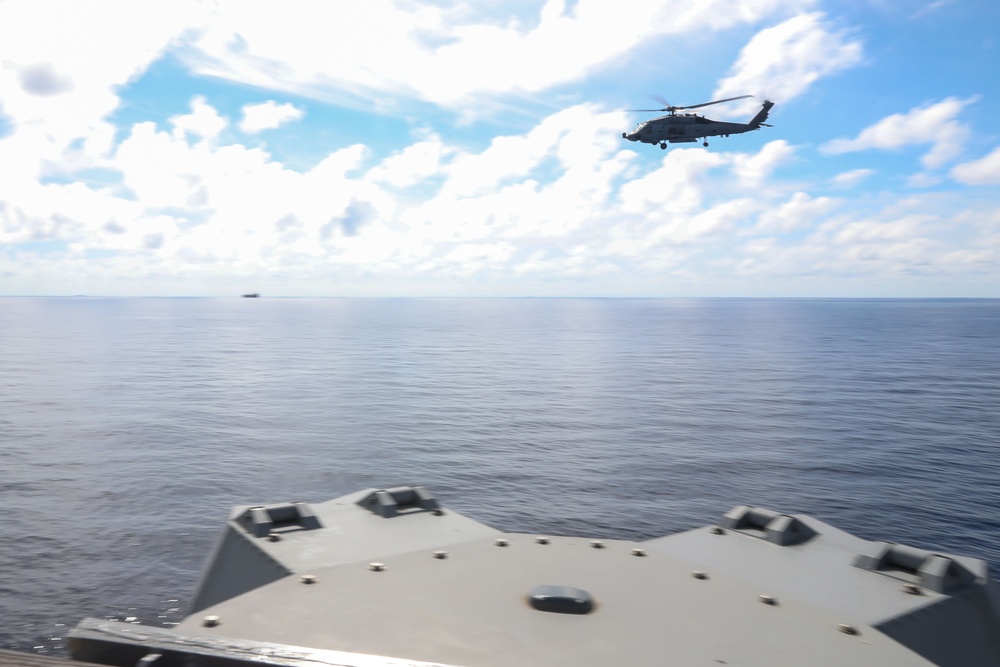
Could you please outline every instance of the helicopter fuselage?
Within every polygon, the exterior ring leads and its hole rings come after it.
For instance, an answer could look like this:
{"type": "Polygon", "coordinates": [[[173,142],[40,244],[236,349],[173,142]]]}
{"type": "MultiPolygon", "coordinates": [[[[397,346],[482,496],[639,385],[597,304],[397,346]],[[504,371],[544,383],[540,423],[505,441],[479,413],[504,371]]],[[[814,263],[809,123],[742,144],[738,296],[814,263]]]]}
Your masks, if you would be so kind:
{"type": "Polygon", "coordinates": [[[727,136],[759,129],[767,117],[767,113],[774,104],[765,102],[760,112],[748,123],[717,121],[694,114],[677,114],[673,113],[641,122],[630,132],[623,132],[622,137],[631,141],[659,145],[665,149],[667,143],[692,143],[713,136],[727,136]]]}

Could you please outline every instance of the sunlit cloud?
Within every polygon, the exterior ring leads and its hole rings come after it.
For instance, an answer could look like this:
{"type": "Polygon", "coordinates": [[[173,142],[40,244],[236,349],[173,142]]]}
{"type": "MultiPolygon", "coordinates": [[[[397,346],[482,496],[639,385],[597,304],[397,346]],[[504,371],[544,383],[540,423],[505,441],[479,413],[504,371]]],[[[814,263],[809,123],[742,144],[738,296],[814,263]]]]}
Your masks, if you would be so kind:
{"type": "Polygon", "coordinates": [[[855,139],[835,139],[820,146],[823,153],[833,155],[872,149],[893,150],[912,145],[930,144],[930,149],[921,159],[922,164],[929,169],[939,168],[959,156],[970,133],[968,127],[955,118],[965,107],[975,102],[977,98],[960,99],[951,97],[938,103],[917,107],[906,113],[893,114],[862,130],[855,139]]]}
{"type": "Polygon", "coordinates": [[[860,168],[838,173],[830,179],[831,184],[839,188],[850,188],[860,183],[876,172],[872,169],[866,168],[860,168]]]}
{"type": "Polygon", "coordinates": [[[661,36],[750,25],[766,17],[794,11],[813,5],[813,0],[771,0],[751,4],[734,0],[637,0],[624,8],[598,0],[580,0],[570,5],[562,0],[547,0],[533,20],[516,20],[489,8],[447,7],[377,0],[349,7],[318,1],[302,1],[282,8],[282,23],[297,26],[293,32],[274,30],[274,8],[270,3],[220,0],[212,19],[183,55],[196,72],[320,99],[359,106],[373,98],[377,107],[394,104],[392,99],[380,99],[380,92],[468,109],[468,102],[478,97],[508,93],[532,93],[579,79],[644,43],[661,36]]]}
{"type": "Polygon", "coordinates": [[[190,106],[191,110],[190,114],[175,116],[169,119],[170,124],[179,132],[178,136],[182,136],[186,133],[192,134],[207,140],[216,136],[229,125],[229,121],[221,116],[214,108],[207,104],[204,97],[198,96],[192,100],[190,106]]]}
{"type": "Polygon", "coordinates": [[[1000,185],[1000,148],[995,148],[991,153],[977,160],[957,165],[951,169],[951,176],[960,182],[969,185],[1000,185]]]}
{"type": "MultiPolygon", "coordinates": [[[[275,30],[275,6],[262,2],[176,2],[143,9],[128,1],[107,5],[129,31],[74,2],[40,3],[0,1],[0,266],[6,291],[79,291],[84,282],[110,293],[217,293],[236,283],[283,285],[289,293],[419,294],[740,294],[760,285],[778,294],[849,285],[857,292],[910,287],[915,276],[956,275],[973,292],[1000,274],[1000,223],[993,185],[1000,183],[1000,150],[989,144],[971,161],[965,152],[974,119],[961,116],[976,97],[925,103],[899,93],[905,111],[865,127],[821,121],[803,93],[834,94],[839,80],[878,64],[862,45],[875,39],[817,0],[736,1],[642,0],[625,10],[596,1],[466,5],[379,0],[350,8],[308,0],[281,8],[282,20],[297,30],[275,30]],[[654,149],[620,139],[632,121],[612,103],[607,80],[629,72],[661,46],[678,49],[703,39],[705,58],[653,62],[658,76],[717,81],[716,96],[767,93],[787,115],[776,127],[732,139],[654,149]],[[515,123],[486,118],[495,110],[519,111],[515,123]],[[890,154],[912,146],[922,152],[922,161],[890,154]],[[142,98],[155,83],[162,97],[142,98]],[[850,137],[831,140],[832,126],[850,137]]],[[[760,99],[722,111],[750,115],[760,99]]],[[[640,90],[650,78],[615,84],[640,90]]]]}
{"type": "MultiPolygon", "coordinates": [[[[729,75],[720,81],[715,90],[714,99],[750,94],[779,103],[787,102],[804,93],[809,87],[822,78],[862,63],[863,47],[860,40],[853,38],[849,30],[833,28],[820,11],[795,16],[775,26],[761,30],[743,48],[729,75]]],[[[748,114],[761,102],[760,98],[755,102],[744,102],[733,108],[732,114],[748,114]]]]}
{"type": "Polygon", "coordinates": [[[242,109],[243,117],[239,124],[240,130],[247,133],[256,133],[266,130],[275,129],[288,122],[300,119],[304,116],[304,111],[289,103],[279,104],[270,100],[260,104],[245,105],[242,109]]]}

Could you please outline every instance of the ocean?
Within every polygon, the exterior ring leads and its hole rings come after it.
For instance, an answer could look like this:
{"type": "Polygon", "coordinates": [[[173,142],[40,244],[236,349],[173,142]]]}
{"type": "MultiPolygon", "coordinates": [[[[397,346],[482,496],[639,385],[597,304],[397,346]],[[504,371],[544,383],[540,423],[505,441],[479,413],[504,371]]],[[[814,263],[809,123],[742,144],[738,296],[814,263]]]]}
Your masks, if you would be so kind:
{"type": "Polygon", "coordinates": [[[714,522],[734,505],[751,504],[788,513],[808,513],[867,539],[885,540],[986,559],[997,577],[1000,560],[1000,300],[678,299],[313,299],[309,298],[0,298],[0,491],[5,529],[0,544],[0,647],[64,655],[66,631],[85,616],[169,626],[184,616],[198,575],[233,505],[300,500],[318,502],[362,488],[422,484],[445,506],[506,531],[642,540],[714,522]]]}

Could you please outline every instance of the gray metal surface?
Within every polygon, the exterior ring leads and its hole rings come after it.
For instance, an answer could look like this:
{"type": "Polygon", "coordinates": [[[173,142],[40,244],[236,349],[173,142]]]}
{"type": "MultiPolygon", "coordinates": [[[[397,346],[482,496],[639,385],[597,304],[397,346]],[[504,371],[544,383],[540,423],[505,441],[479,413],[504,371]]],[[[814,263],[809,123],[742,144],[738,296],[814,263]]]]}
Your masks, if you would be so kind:
{"type": "MultiPolygon", "coordinates": [[[[243,639],[231,639],[200,634],[184,635],[161,628],[139,626],[131,624],[97,619],[84,619],[71,633],[70,644],[75,660],[94,660],[93,664],[118,665],[134,667],[259,667],[273,665],[284,667],[450,667],[446,665],[366,654],[356,654],[305,647],[284,645],[243,639]]],[[[59,667],[52,663],[39,663],[39,667],[59,667]]],[[[23,663],[5,663],[14,665],[23,663]]]]}
{"type": "Polygon", "coordinates": [[[345,653],[451,665],[609,665],[614,664],[761,665],[1000,666],[1000,598],[982,561],[863,540],[806,515],[789,516],[754,507],[737,507],[713,526],[643,542],[506,534],[439,507],[428,492],[404,488],[364,491],[303,509],[236,508],[197,592],[195,611],[175,629],[185,643],[210,643],[219,650],[249,643],[345,653]]]}

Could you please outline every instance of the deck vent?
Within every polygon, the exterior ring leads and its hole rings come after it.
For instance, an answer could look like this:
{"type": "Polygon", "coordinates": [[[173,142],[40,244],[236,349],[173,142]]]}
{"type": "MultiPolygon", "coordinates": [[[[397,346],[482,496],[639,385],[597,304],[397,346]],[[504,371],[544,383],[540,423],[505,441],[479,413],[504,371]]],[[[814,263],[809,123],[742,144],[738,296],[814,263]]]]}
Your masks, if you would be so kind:
{"type": "Polygon", "coordinates": [[[266,537],[275,533],[322,528],[322,524],[312,511],[308,504],[301,502],[295,502],[252,507],[244,511],[240,516],[238,520],[245,530],[257,537],[266,537]]]}
{"type": "Polygon", "coordinates": [[[728,512],[719,523],[720,527],[744,533],[770,542],[780,546],[789,546],[801,544],[808,541],[818,533],[797,518],[761,508],[746,506],[737,506],[728,512]]]}
{"type": "Polygon", "coordinates": [[[569,614],[588,614],[594,609],[593,601],[589,593],[582,589],[564,586],[541,585],[532,589],[529,595],[529,600],[532,607],[541,611],[569,614]]]}
{"type": "Polygon", "coordinates": [[[438,503],[431,493],[421,486],[412,486],[408,487],[399,487],[374,491],[356,503],[385,518],[390,518],[401,514],[427,511],[440,512],[440,508],[438,503]]]}
{"type": "Polygon", "coordinates": [[[875,542],[864,552],[858,555],[852,564],[854,567],[884,574],[908,583],[915,584],[927,590],[943,594],[949,594],[975,581],[976,575],[951,557],[904,545],[885,542],[875,542]]]}

